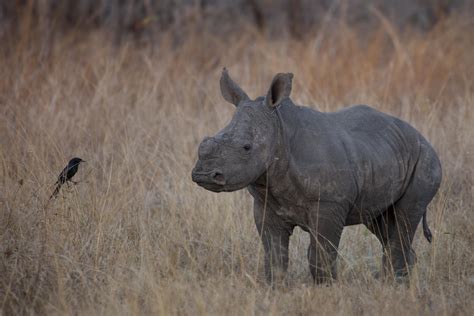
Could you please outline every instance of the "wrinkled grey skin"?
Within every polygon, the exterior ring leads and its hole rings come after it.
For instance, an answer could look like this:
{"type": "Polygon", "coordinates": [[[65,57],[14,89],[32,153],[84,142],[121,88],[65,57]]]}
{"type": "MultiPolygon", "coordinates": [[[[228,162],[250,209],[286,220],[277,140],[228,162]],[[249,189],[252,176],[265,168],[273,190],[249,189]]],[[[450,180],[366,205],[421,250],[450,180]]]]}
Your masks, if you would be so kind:
{"type": "Polygon", "coordinates": [[[431,242],[431,235],[425,217],[426,208],[439,188],[441,177],[441,165],[436,153],[426,139],[406,122],[363,105],[356,105],[334,113],[322,113],[293,103],[290,97],[293,74],[276,74],[266,96],[251,100],[224,70],[220,82],[223,98],[236,106],[236,111],[230,123],[214,137],[205,138],[199,147],[197,164],[192,172],[192,179],[199,185],[214,192],[229,192],[247,188],[254,199],[254,212],[256,225],[264,246],[266,278],[270,282],[282,278],[287,270],[289,238],[296,225],[310,233],[311,240],[308,253],[311,274],[317,283],[328,281],[335,277],[335,265],[340,238],[344,226],[363,224],[378,238],[384,247],[383,265],[385,273],[394,272],[396,276],[405,276],[415,261],[415,254],[411,246],[417,226],[422,218],[426,238],[431,242]]]}

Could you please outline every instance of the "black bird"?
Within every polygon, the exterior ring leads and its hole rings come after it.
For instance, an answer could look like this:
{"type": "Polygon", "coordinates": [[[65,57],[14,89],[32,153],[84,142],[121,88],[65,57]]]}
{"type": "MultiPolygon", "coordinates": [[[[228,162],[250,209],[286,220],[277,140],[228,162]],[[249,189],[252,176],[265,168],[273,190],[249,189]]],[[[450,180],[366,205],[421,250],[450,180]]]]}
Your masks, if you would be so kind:
{"type": "Polygon", "coordinates": [[[54,191],[50,197],[50,199],[56,196],[59,192],[62,185],[69,181],[76,183],[70,179],[77,173],[80,162],[86,162],[80,158],[75,157],[70,160],[67,165],[61,172],[55,184],[57,185],[54,191]]]}

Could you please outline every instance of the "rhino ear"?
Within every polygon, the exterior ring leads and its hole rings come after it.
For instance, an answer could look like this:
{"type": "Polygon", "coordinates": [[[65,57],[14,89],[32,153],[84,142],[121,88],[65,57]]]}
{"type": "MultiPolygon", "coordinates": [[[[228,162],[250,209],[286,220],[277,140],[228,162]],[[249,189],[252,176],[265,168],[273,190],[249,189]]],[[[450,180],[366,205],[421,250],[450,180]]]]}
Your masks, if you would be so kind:
{"type": "Polygon", "coordinates": [[[239,105],[241,101],[248,100],[249,98],[245,92],[231,79],[226,68],[224,68],[221,76],[220,83],[221,93],[225,100],[237,106],[239,105]]]}
{"type": "Polygon", "coordinates": [[[278,106],[284,99],[289,97],[291,92],[293,75],[292,73],[278,73],[274,78],[265,99],[267,106],[273,108],[278,106]]]}

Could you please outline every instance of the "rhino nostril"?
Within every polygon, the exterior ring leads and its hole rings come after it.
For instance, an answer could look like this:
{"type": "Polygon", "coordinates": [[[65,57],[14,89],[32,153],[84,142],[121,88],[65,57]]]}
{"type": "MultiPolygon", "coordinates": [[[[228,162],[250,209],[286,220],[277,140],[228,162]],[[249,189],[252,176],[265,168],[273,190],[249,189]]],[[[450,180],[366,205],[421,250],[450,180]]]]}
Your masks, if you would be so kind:
{"type": "Polygon", "coordinates": [[[218,184],[225,184],[225,179],[223,174],[217,171],[216,171],[212,173],[211,176],[214,182],[218,184]]]}

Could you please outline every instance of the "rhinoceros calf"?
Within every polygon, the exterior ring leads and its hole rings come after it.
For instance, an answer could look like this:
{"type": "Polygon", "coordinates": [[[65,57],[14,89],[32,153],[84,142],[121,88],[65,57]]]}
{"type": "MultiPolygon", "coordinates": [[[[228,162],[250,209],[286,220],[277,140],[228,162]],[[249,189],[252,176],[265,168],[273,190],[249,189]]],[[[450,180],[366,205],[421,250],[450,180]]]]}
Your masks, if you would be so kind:
{"type": "Polygon", "coordinates": [[[199,146],[198,160],[192,172],[192,180],[209,191],[228,192],[247,188],[254,199],[254,213],[256,225],[262,240],[265,253],[265,274],[269,282],[282,277],[287,270],[289,237],[296,225],[309,232],[311,240],[308,253],[311,274],[318,284],[335,278],[335,265],[340,238],[344,226],[363,224],[378,238],[384,247],[383,266],[385,272],[392,271],[397,276],[405,276],[415,261],[415,254],[411,246],[417,226],[423,217],[424,236],[431,242],[431,233],[426,222],[426,209],[439,187],[442,175],[440,162],[433,148],[421,134],[406,122],[363,105],[358,105],[336,112],[324,113],[294,104],[290,98],[293,74],[279,74],[275,76],[266,96],[251,100],[224,69],[220,82],[223,98],[237,107],[230,123],[215,136],[205,138],[199,146]]]}

